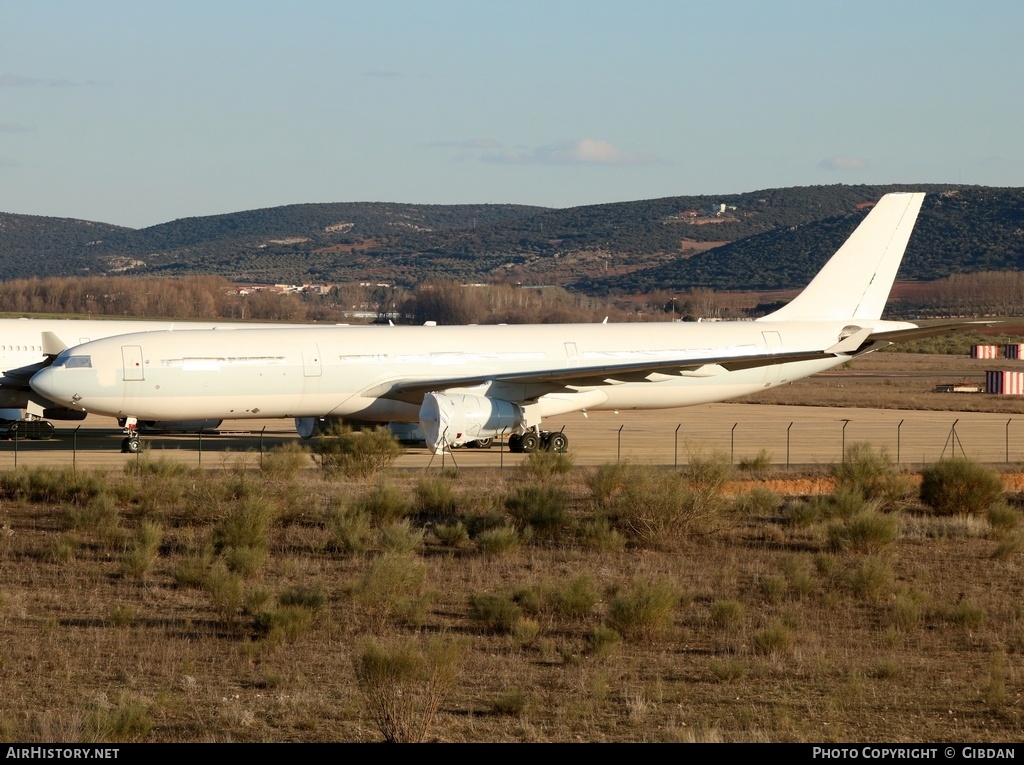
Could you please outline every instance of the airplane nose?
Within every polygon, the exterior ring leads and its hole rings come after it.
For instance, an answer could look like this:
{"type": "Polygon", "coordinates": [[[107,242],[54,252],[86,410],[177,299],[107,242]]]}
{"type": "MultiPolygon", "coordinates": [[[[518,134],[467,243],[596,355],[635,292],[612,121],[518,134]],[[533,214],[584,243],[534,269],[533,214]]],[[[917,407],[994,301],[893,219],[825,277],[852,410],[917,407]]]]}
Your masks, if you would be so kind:
{"type": "Polygon", "coordinates": [[[71,402],[71,395],[66,395],[67,393],[59,383],[53,369],[43,369],[35,374],[29,381],[30,387],[36,392],[55,402],[62,403],[66,402],[71,402]]]}

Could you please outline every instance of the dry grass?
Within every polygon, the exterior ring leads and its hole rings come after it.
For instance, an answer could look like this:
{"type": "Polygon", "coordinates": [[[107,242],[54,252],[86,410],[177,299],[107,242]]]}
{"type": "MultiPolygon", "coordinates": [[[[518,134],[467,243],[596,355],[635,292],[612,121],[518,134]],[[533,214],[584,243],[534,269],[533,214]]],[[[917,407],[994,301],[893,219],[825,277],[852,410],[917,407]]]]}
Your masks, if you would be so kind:
{"type": "MultiPolygon", "coordinates": [[[[898,532],[882,546],[835,545],[829,531],[837,516],[792,522],[777,502],[719,502],[722,523],[699,524],[664,547],[621,538],[614,546],[593,543],[604,507],[592,497],[596,471],[578,467],[560,476],[558,533],[530,533],[533,517],[480,497],[507,497],[528,478],[480,470],[451,477],[455,498],[439,523],[467,530],[456,546],[432,531],[440,516],[426,511],[407,516],[408,533],[425,532],[416,547],[395,552],[392,526],[369,525],[360,549],[341,548],[335,539],[339,497],[365,497],[370,487],[304,468],[300,480],[286,480],[279,472],[193,471],[160,480],[170,505],[144,501],[145,483],[120,475],[97,477],[92,498],[7,497],[0,501],[0,736],[11,741],[383,742],[408,723],[422,725],[407,736],[441,742],[872,741],[1014,742],[1024,734],[1024,677],[1014,668],[1024,645],[1024,561],[1019,547],[1005,548],[1017,498],[1009,494],[995,520],[934,518],[913,502],[898,512],[898,532]],[[370,665],[409,679],[413,709],[374,694],[370,665]],[[496,552],[490,537],[503,528],[518,532],[517,543],[496,552]],[[238,549],[259,550],[258,565],[230,568],[238,549]],[[446,647],[442,664],[430,664],[435,637],[446,647]],[[445,683],[436,683],[430,666],[443,666],[445,683]]],[[[414,501],[424,473],[392,470],[377,478],[414,501]]]]}

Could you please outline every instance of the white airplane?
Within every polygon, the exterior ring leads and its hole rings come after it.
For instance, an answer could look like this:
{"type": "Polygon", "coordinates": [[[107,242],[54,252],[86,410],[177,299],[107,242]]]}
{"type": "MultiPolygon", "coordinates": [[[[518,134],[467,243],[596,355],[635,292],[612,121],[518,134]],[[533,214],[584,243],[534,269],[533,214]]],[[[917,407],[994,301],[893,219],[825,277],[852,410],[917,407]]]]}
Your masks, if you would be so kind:
{"type": "Polygon", "coordinates": [[[756,321],[546,325],[323,327],[151,332],[92,341],[67,350],[30,380],[34,391],[62,406],[107,415],[151,420],[295,418],[298,432],[307,438],[323,420],[335,418],[377,422],[419,422],[428,445],[436,450],[508,435],[510,451],[566,450],[568,443],[565,433],[541,431],[542,418],[575,411],[672,408],[734,398],[812,375],[897,341],[966,329],[964,324],[924,327],[880,318],[925,194],[896,193],[885,195],[801,294],[784,307],[756,321]]]}
{"type": "MultiPolygon", "coordinates": [[[[246,326],[252,327],[305,326],[222,322],[121,320],[36,319],[0,319],[0,422],[17,424],[19,431],[29,438],[48,437],[52,432],[52,425],[45,420],[82,420],[87,413],[79,409],[71,409],[59,405],[32,390],[28,382],[34,374],[51,363],[62,350],[93,340],[117,335],[149,331],[246,326]]],[[[210,429],[220,426],[219,419],[179,422],[139,422],[142,430],[183,430],[210,429]]]]}

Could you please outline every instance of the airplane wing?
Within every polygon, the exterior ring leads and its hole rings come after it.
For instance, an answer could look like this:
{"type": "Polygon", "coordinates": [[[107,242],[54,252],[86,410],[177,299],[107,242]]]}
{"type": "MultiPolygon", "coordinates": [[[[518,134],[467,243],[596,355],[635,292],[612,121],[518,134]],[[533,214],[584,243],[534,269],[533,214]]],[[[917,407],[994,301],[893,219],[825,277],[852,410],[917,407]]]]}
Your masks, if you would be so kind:
{"type": "Polygon", "coordinates": [[[884,341],[890,343],[902,342],[948,334],[976,331],[982,328],[999,324],[999,321],[972,321],[937,324],[897,330],[878,332],[872,334],[868,339],[873,342],[878,341],[884,341]]]}
{"type": "Polygon", "coordinates": [[[456,388],[469,388],[488,383],[517,386],[524,389],[522,396],[525,400],[535,398],[545,394],[574,388],[651,381],[674,375],[693,377],[709,377],[724,371],[731,371],[791,362],[833,357],[842,352],[829,350],[802,352],[685,359],[647,360],[637,362],[521,372],[385,383],[362,394],[419,404],[426,393],[456,388]]]}
{"type": "Polygon", "coordinates": [[[418,380],[386,382],[362,394],[417,404],[426,393],[457,388],[470,388],[488,383],[517,387],[523,399],[533,399],[545,394],[575,388],[663,380],[668,376],[709,377],[724,371],[734,371],[786,363],[820,359],[842,355],[857,356],[895,343],[952,333],[971,331],[997,322],[980,321],[949,323],[872,333],[870,328],[860,329],[827,349],[773,354],[758,354],[680,359],[652,359],[625,363],[570,367],[536,371],[418,380]]]}

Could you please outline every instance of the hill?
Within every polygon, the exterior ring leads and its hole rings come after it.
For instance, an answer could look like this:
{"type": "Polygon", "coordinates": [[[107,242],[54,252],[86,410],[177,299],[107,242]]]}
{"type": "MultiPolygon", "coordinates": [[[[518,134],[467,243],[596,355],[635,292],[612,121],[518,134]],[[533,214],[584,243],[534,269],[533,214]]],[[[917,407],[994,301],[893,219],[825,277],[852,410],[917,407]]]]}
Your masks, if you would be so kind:
{"type": "Polygon", "coordinates": [[[928,193],[899,278],[903,280],[931,280],[958,273],[1021,268],[1024,215],[1024,189],[922,184],[918,185],[796,187],[717,196],[686,196],[560,209],[514,205],[421,205],[378,203],[303,204],[178,220],[138,230],[87,221],[0,214],[0,279],[63,275],[219,275],[235,281],[267,283],[386,282],[410,287],[428,278],[449,278],[467,282],[561,283],[591,294],[632,293],[656,289],[783,289],[802,286],[858,223],[869,206],[887,191],[916,189],[928,193]]]}

